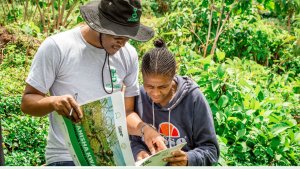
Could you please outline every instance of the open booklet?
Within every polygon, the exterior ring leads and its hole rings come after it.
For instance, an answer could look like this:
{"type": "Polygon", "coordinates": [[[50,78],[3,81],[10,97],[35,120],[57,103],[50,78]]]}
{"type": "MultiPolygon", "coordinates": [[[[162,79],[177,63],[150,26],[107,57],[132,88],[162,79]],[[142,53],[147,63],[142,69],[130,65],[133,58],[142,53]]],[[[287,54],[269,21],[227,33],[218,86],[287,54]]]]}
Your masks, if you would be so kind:
{"type": "Polygon", "coordinates": [[[168,163],[162,160],[165,158],[173,156],[171,154],[171,153],[178,150],[181,150],[184,145],[186,145],[186,142],[177,145],[171,148],[163,150],[157,153],[146,158],[136,162],[135,165],[138,166],[164,166],[168,163]]]}
{"type": "Polygon", "coordinates": [[[117,92],[110,95],[85,103],[80,106],[84,114],[84,116],[80,124],[74,124],[67,118],[61,116],[54,112],[54,120],[57,120],[65,139],[67,146],[75,164],[75,165],[88,166],[115,166],[156,165],[164,165],[166,164],[161,162],[162,157],[166,157],[168,155],[174,150],[180,147],[181,150],[183,144],[160,152],[142,161],[135,163],[131,149],[127,128],[123,93],[117,92]]]}

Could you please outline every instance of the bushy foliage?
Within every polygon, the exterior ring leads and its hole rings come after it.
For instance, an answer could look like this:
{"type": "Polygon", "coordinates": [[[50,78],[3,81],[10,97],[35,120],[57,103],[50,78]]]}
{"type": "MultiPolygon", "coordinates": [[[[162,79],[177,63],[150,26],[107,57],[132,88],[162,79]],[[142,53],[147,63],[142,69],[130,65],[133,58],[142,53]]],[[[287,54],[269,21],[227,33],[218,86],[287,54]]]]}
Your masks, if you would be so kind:
{"type": "Polygon", "coordinates": [[[286,31],[278,27],[273,23],[269,21],[256,20],[255,22],[251,22],[251,18],[241,20],[240,18],[235,18],[234,22],[230,26],[230,28],[226,31],[220,39],[219,44],[219,49],[224,51],[228,57],[233,58],[233,57],[246,58],[250,60],[253,60],[260,64],[267,66],[276,68],[277,73],[279,73],[287,70],[292,71],[299,75],[300,71],[300,64],[299,62],[300,56],[293,56],[293,49],[295,45],[296,37],[290,34],[286,31]]]}
{"type": "Polygon", "coordinates": [[[47,135],[48,119],[46,118],[35,118],[30,116],[26,116],[21,112],[20,107],[21,96],[4,97],[0,95],[0,115],[1,123],[3,131],[4,144],[5,163],[6,165],[21,166],[33,166],[41,165],[45,163],[45,158],[44,158],[46,142],[47,135]]]}
{"type": "MultiPolygon", "coordinates": [[[[295,71],[296,75],[299,74],[300,68],[299,55],[293,55],[293,50],[297,44],[295,43],[297,38],[281,28],[269,22],[261,20],[259,16],[251,14],[252,15],[238,15],[230,19],[229,23],[224,30],[219,39],[218,44],[218,50],[225,52],[226,56],[231,58],[235,57],[251,59],[262,65],[270,66],[277,65],[273,68],[279,73],[291,70],[295,71]]],[[[203,8],[199,5],[198,7],[194,8],[185,7],[168,14],[158,22],[157,31],[157,37],[162,37],[168,42],[174,43],[179,45],[183,44],[199,54],[202,55],[205,47],[208,23],[208,8],[203,8]]],[[[213,15],[212,23],[213,22],[212,28],[213,32],[216,28],[218,16],[217,15],[213,15]]],[[[210,52],[212,45],[210,41],[208,48],[210,52]]]]}
{"type": "Polygon", "coordinates": [[[9,27],[10,32],[16,32],[11,36],[15,37],[2,49],[4,58],[0,66],[0,117],[2,129],[4,151],[5,157],[5,165],[12,166],[33,166],[45,164],[45,158],[44,158],[47,134],[47,130],[49,123],[47,118],[36,118],[23,114],[20,109],[21,99],[21,95],[25,86],[25,79],[28,73],[33,55],[39,43],[37,39],[31,38],[19,31],[14,29],[14,27],[9,27]],[[29,38],[31,42],[28,42],[29,38]]]}
{"type": "Polygon", "coordinates": [[[266,68],[252,61],[236,58],[228,59],[223,63],[214,62],[211,57],[203,58],[194,52],[189,50],[186,46],[176,47],[172,45],[169,47],[179,56],[177,58],[180,63],[179,71],[181,75],[190,75],[198,84],[208,100],[213,112],[215,122],[215,126],[221,148],[221,154],[220,165],[241,165],[245,166],[252,165],[299,165],[300,141],[300,132],[299,128],[300,124],[295,119],[300,114],[299,109],[300,93],[299,89],[300,85],[300,77],[292,78],[289,73],[282,75],[273,74],[271,69],[266,68]],[[190,60],[185,58],[191,58],[190,60]]]}
{"type": "MultiPolygon", "coordinates": [[[[155,28],[157,37],[163,38],[168,44],[169,48],[176,56],[178,63],[178,74],[191,76],[198,84],[208,100],[213,112],[215,126],[221,150],[219,165],[225,166],[230,165],[300,165],[300,127],[299,123],[300,111],[300,83],[299,74],[300,66],[299,43],[300,31],[295,28],[290,33],[278,24],[272,20],[266,20],[256,13],[256,8],[249,5],[248,1],[244,1],[235,8],[219,39],[215,54],[203,57],[210,15],[210,1],[206,0],[180,0],[170,1],[152,0],[143,2],[144,13],[162,18],[149,18],[149,25],[155,28]]],[[[19,5],[9,10],[6,17],[0,17],[1,23],[9,23],[8,27],[11,32],[18,32],[15,40],[7,44],[2,50],[4,59],[0,65],[0,117],[3,129],[5,158],[7,165],[21,166],[26,165],[41,165],[45,163],[44,153],[46,144],[47,130],[49,123],[47,118],[35,118],[23,114],[20,110],[21,95],[25,85],[25,79],[28,73],[32,58],[39,44],[32,36],[41,39],[48,35],[42,33],[44,28],[40,20],[21,22],[13,22],[17,20],[21,20],[24,14],[23,8],[19,5]]],[[[212,47],[212,40],[216,35],[219,13],[212,12],[211,39],[208,44],[208,52],[212,47]]],[[[151,43],[130,42],[136,46],[140,57],[146,51],[153,47],[151,43]]],[[[76,9],[72,24],[76,25],[81,20],[76,9]]],[[[216,1],[214,8],[221,8],[220,1],[216,1]]],[[[225,12],[229,10],[228,6],[235,1],[224,1],[228,3],[225,12]]],[[[38,5],[43,8],[47,4],[43,2],[38,5]]],[[[61,26],[58,30],[65,30],[61,26]]],[[[30,0],[31,4],[36,3],[30,0]]],[[[55,16],[51,21],[55,20],[55,16]]]]}
{"type": "MultiPolygon", "coordinates": [[[[171,4],[177,6],[170,12],[159,18],[155,25],[156,33],[156,38],[163,38],[168,44],[169,49],[175,54],[178,62],[178,74],[191,76],[198,84],[208,100],[213,112],[216,131],[221,149],[221,157],[218,164],[223,166],[230,165],[246,166],[257,165],[299,165],[300,143],[300,111],[300,103],[299,55],[294,52],[297,48],[297,36],[285,30],[276,20],[264,19],[250,9],[246,15],[241,14],[231,17],[219,39],[217,49],[214,55],[210,55],[204,59],[202,55],[206,40],[210,9],[203,7],[204,4],[189,2],[185,3],[175,2],[171,4]]],[[[145,44],[135,44],[140,52],[140,56],[152,46],[150,42],[145,44]]],[[[214,36],[218,19],[218,15],[212,14],[212,36],[214,36]]],[[[208,50],[210,50],[213,42],[209,42],[208,50]]]]}

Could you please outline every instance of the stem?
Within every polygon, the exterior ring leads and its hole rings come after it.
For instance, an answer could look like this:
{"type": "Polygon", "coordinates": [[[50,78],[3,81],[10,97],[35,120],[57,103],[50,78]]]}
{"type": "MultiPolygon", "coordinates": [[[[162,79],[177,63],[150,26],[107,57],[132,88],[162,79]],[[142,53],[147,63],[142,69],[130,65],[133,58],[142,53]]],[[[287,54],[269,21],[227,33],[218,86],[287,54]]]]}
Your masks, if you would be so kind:
{"type": "Polygon", "coordinates": [[[6,11],[4,5],[4,3],[1,3],[3,10],[4,16],[7,16],[6,12],[4,11],[6,11]]]}
{"type": "Polygon", "coordinates": [[[77,3],[80,1],[76,0],[73,4],[68,11],[68,12],[65,18],[64,19],[63,23],[61,24],[65,26],[66,26],[66,24],[67,20],[74,9],[77,5],[77,3]]]}
{"type": "Polygon", "coordinates": [[[205,45],[203,57],[205,58],[206,56],[208,45],[210,38],[211,28],[212,24],[212,20],[213,8],[213,3],[210,8],[211,11],[209,21],[209,25],[207,37],[206,41],[206,45],[205,45]]]}
{"type": "MultiPolygon", "coordinates": [[[[34,18],[37,12],[38,8],[37,4],[32,14],[29,16],[28,21],[31,21],[33,16],[33,18],[34,18]]],[[[33,5],[32,4],[32,6],[33,6],[33,5]]]]}
{"type": "Polygon", "coordinates": [[[2,144],[3,146],[2,142],[3,143],[2,135],[1,120],[0,118],[0,148],[1,146],[0,153],[0,166],[4,166],[5,164],[4,155],[3,148],[2,144]]]}
{"type": "MultiPolygon", "coordinates": [[[[60,11],[61,10],[60,7],[60,0],[58,0],[58,11],[57,9],[58,13],[58,16],[56,18],[56,29],[60,28],[59,27],[59,23],[60,11]]],[[[54,4],[53,3],[53,5],[54,5],[54,4]]]]}
{"type": "Polygon", "coordinates": [[[62,26],[62,22],[64,14],[65,8],[67,1],[68,0],[64,0],[62,6],[60,10],[61,10],[60,13],[58,21],[58,25],[61,26],[62,26]]]}
{"type": "Polygon", "coordinates": [[[35,1],[37,5],[38,10],[40,14],[40,20],[42,21],[43,27],[43,32],[46,32],[45,25],[45,20],[44,15],[39,5],[39,0],[35,0],[35,1]]]}
{"type": "Polygon", "coordinates": [[[223,31],[224,26],[226,23],[228,19],[229,21],[229,17],[234,6],[238,1],[236,1],[236,2],[232,4],[230,9],[227,14],[225,19],[223,21],[219,31],[218,31],[214,40],[213,46],[211,50],[210,54],[213,55],[217,46],[217,42],[219,38],[219,37],[223,31]]]}
{"type": "Polygon", "coordinates": [[[28,6],[29,0],[27,0],[25,1],[24,10],[24,19],[23,17],[24,23],[26,21],[28,13],[28,6]]]}
{"type": "MultiPolygon", "coordinates": [[[[194,34],[201,44],[200,46],[203,46],[203,43],[200,37],[195,33],[194,29],[190,29],[190,32],[194,34]]],[[[202,48],[199,48],[198,52],[200,53],[200,49],[202,48]]]]}
{"type": "Polygon", "coordinates": [[[11,0],[12,12],[13,13],[15,22],[17,21],[16,15],[15,12],[13,0],[12,2],[11,0]]]}
{"type": "Polygon", "coordinates": [[[222,1],[221,5],[222,3],[222,7],[218,21],[217,30],[216,31],[216,35],[217,35],[219,31],[220,25],[222,18],[225,6],[224,3],[225,0],[222,0],[222,1]]]}
{"type": "Polygon", "coordinates": [[[51,30],[52,33],[55,28],[56,30],[56,24],[55,13],[54,4],[54,0],[51,0],[52,12],[52,18],[53,22],[51,30]]]}

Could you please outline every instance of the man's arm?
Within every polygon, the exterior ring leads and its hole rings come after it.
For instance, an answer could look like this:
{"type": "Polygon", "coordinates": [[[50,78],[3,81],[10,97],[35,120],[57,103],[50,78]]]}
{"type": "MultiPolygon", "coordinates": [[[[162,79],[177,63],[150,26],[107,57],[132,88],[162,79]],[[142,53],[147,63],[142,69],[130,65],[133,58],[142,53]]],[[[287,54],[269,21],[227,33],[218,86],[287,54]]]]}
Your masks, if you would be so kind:
{"type": "Polygon", "coordinates": [[[79,122],[83,115],[82,111],[81,111],[79,106],[75,100],[71,95],[57,96],[47,96],[30,85],[28,84],[27,83],[22,97],[21,108],[21,110],[25,113],[33,116],[37,116],[39,117],[44,116],[48,114],[53,111],[55,111],[59,113],[59,114],[69,118],[74,122],[79,122]],[[73,112],[71,117],[69,113],[73,107],[73,112]]]}
{"type": "MultiPolygon", "coordinates": [[[[130,135],[142,136],[141,129],[144,123],[136,112],[134,112],[134,97],[125,97],[125,102],[126,116],[128,131],[130,135]]],[[[155,130],[151,127],[147,125],[143,128],[145,134],[144,135],[144,141],[148,147],[151,153],[154,154],[159,151],[167,148],[164,142],[164,138],[155,130]]]]}

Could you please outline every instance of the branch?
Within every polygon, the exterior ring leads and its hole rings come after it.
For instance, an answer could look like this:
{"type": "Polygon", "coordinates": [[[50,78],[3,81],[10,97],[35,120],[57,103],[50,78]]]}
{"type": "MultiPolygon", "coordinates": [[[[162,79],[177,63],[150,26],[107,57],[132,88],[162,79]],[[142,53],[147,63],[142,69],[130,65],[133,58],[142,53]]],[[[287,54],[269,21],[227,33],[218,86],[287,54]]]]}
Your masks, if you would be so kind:
{"type": "Polygon", "coordinates": [[[218,21],[217,30],[216,29],[216,34],[217,36],[220,26],[220,25],[222,18],[225,6],[224,3],[225,0],[222,0],[222,4],[221,2],[222,6],[222,7],[218,21]]]}
{"type": "Polygon", "coordinates": [[[77,5],[79,1],[77,0],[73,3],[73,4],[68,11],[68,12],[65,18],[64,19],[63,23],[61,24],[65,26],[67,21],[67,20],[74,9],[77,5]]]}
{"type": "Polygon", "coordinates": [[[205,59],[206,55],[208,46],[208,44],[210,37],[211,29],[212,21],[213,7],[212,9],[213,4],[210,8],[211,11],[209,21],[209,25],[208,32],[207,36],[206,43],[203,56],[205,59]]]}
{"type": "Polygon", "coordinates": [[[67,1],[68,0],[64,0],[62,6],[60,10],[61,10],[60,13],[58,21],[58,26],[61,26],[62,24],[62,22],[64,14],[65,8],[67,1]]]}
{"type": "Polygon", "coordinates": [[[236,2],[231,5],[230,9],[226,15],[225,19],[223,21],[221,26],[219,30],[216,34],[216,36],[214,40],[213,46],[211,50],[210,54],[213,55],[217,46],[217,42],[219,38],[219,37],[223,31],[224,26],[226,23],[228,19],[229,21],[229,17],[232,11],[234,6],[238,3],[238,0],[236,2]]]}
{"type": "MultiPolygon", "coordinates": [[[[43,26],[46,26],[45,25],[45,20],[43,12],[42,12],[40,7],[39,4],[39,0],[35,0],[35,1],[37,5],[38,10],[40,14],[40,19],[42,22],[43,26]]],[[[43,32],[45,32],[45,27],[44,27],[43,32]]]]}
{"type": "Polygon", "coordinates": [[[23,17],[24,23],[26,21],[28,13],[28,6],[29,0],[27,0],[25,1],[24,10],[24,19],[23,17]]]}
{"type": "Polygon", "coordinates": [[[56,22],[55,13],[54,4],[54,0],[51,0],[52,12],[52,13],[53,27],[51,31],[53,31],[56,27],[56,22]]]}

